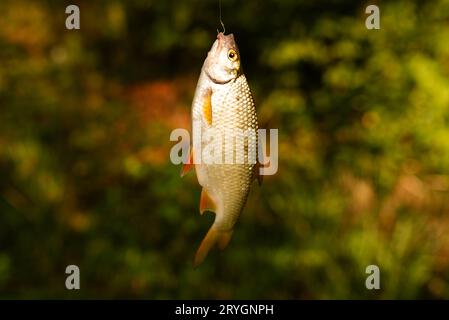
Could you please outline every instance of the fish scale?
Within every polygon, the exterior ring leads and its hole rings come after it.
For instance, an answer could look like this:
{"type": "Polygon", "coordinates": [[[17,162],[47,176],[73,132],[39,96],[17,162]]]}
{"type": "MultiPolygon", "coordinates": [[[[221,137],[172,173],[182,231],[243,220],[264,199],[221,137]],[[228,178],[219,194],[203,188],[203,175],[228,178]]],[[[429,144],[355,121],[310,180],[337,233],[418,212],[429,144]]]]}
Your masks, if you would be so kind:
{"type": "MultiPolygon", "coordinates": [[[[208,188],[214,194],[221,194],[223,201],[223,215],[217,215],[216,221],[217,227],[224,230],[228,230],[232,229],[245,204],[253,177],[253,169],[255,164],[248,164],[248,155],[245,151],[244,158],[245,164],[238,164],[210,165],[207,167],[208,183],[208,188]]],[[[222,134],[222,142],[225,134],[225,129],[239,129],[243,130],[252,129],[257,131],[258,127],[255,107],[245,75],[241,75],[235,80],[223,86],[213,94],[217,94],[216,105],[213,104],[213,110],[212,114],[213,124],[217,134],[222,134]]],[[[221,140],[213,141],[215,150],[219,149],[221,140]]],[[[244,145],[246,151],[249,146],[245,139],[244,145]]]]}

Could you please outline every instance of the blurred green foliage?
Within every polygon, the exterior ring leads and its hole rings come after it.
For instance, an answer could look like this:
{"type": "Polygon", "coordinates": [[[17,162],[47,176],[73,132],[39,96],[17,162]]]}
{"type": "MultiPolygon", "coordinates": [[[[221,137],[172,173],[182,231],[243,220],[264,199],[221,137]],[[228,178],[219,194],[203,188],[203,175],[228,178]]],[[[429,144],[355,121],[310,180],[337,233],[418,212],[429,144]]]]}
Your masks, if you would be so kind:
{"type": "Polygon", "coordinates": [[[81,30],[65,30],[65,7],[72,3],[61,1],[0,1],[0,298],[321,298],[449,298],[449,14],[449,1],[380,1],[381,30],[366,30],[365,23],[367,2],[290,0],[278,1],[222,0],[223,18],[227,31],[235,34],[242,56],[244,69],[255,97],[262,128],[279,128],[279,173],[265,178],[262,189],[255,185],[227,250],[214,250],[198,270],[191,267],[192,256],[213,220],[212,213],[201,217],[198,212],[200,188],[193,173],[180,180],[178,168],[169,162],[170,131],[179,127],[189,128],[190,105],[200,68],[219,26],[217,1],[75,1],[81,8],[81,30]],[[365,267],[376,263],[381,269],[381,291],[370,291],[365,288],[365,267]],[[81,268],[81,291],[65,290],[65,266],[75,264],[81,268]]]}

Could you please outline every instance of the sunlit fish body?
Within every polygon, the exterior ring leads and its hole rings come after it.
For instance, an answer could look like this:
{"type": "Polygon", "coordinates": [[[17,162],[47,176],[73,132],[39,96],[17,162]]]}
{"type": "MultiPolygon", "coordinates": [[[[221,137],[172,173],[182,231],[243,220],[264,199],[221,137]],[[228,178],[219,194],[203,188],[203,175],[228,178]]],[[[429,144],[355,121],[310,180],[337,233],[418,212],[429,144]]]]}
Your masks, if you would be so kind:
{"type": "Polygon", "coordinates": [[[214,222],[197,251],[194,261],[195,266],[199,265],[205,258],[210,249],[216,244],[222,249],[226,247],[229,242],[236,222],[246,202],[252,182],[258,173],[254,155],[257,155],[257,135],[258,125],[256,111],[250,89],[241,68],[239,51],[232,34],[226,35],[219,33],[203,65],[197,86],[192,106],[192,121],[194,129],[193,146],[191,150],[190,161],[183,168],[184,175],[194,163],[199,184],[203,187],[201,195],[200,208],[201,215],[206,210],[215,212],[216,216],[214,222]],[[222,163],[206,161],[204,153],[208,150],[214,150],[213,154],[222,152],[222,163]],[[235,141],[242,141],[244,153],[240,151],[239,145],[228,143],[226,133],[234,133],[235,141]],[[200,134],[195,136],[195,127],[200,134]],[[227,161],[229,157],[233,158],[231,162],[227,161]]]}

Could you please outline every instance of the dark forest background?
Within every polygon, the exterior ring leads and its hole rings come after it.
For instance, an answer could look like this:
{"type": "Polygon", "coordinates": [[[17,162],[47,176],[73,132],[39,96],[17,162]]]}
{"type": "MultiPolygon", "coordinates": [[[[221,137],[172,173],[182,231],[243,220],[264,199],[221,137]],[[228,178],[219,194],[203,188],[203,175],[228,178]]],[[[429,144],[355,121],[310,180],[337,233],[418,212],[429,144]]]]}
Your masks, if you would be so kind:
{"type": "Polygon", "coordinates": [[[228,249],[222,252],[214,250],[200,268],[192,269],[193,254],[214,219],[213,214],[198,215],[200,189],[194,174],[179,178],[180,167],[170,163],[170,132],[176,128],[190,128],[190,106],[200,68],[220,26],[217,1],[41,1],[0,1],[0,298],[272,298],[276,299],[371,298],[449,298],[449,1],[377,1],[381,12],[381,30],[365,29],[366,7],[371,1],[314,1],[308,0],[254,1],[222,0],[222,16],[228,32],[233,32],[240,48],[244,70],[254,94],[261,128],[279,128],[279,172],[265,178],[262,187],[254,186],[228,249]],[[74,263],[81,269],[81,291],[65,290],[65,268],[74,263]],[[381,272],[381,291],[365,289],[365,267],[377,263],[381,272]],[[81,11],[81,30],[65,29],[66,5],[78,4],[81,11]]]}

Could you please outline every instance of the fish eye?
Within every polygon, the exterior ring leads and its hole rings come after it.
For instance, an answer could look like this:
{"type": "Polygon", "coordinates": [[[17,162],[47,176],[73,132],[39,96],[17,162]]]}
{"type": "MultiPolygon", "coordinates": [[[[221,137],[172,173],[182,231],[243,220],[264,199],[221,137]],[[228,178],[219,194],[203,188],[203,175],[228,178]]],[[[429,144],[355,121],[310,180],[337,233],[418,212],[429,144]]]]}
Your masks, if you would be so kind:
{"type": "Polygon", "coordinates": [[[238,57],[238,55],[236,51],[232,49],[228,51],[228,56],[229,60],[234,61],[236,61],[238,57]]]}

